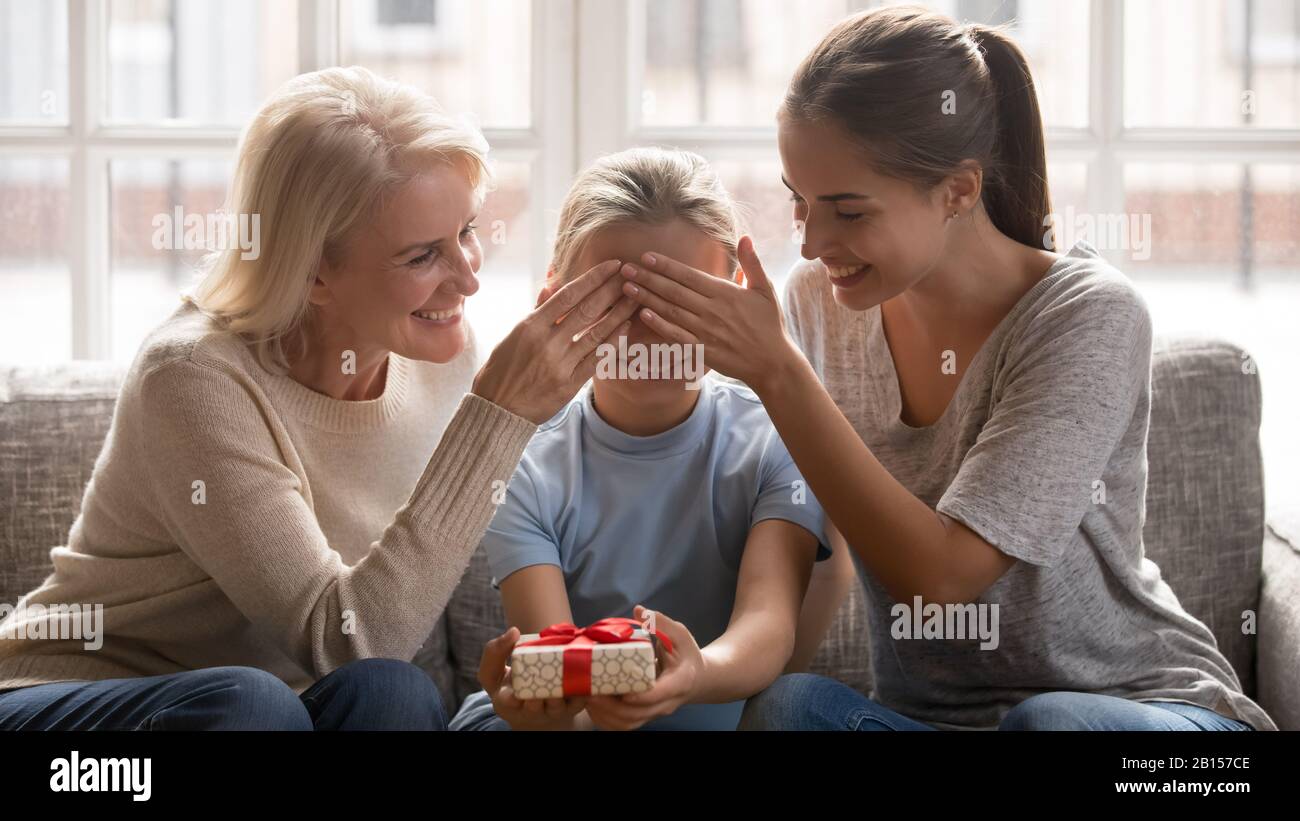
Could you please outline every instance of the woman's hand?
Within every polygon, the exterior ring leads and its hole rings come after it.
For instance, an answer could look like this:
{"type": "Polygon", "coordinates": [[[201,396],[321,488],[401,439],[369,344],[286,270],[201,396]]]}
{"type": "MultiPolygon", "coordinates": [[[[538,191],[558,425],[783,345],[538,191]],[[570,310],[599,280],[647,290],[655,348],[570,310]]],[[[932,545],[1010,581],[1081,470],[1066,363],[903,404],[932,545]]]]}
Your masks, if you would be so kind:
{"type": "Polygon", "coordinates": [[[574,730],[574,719],[586,706],[586,698],[560,698],[529,700],[525,701],[518,698],[510,685],[510,670],[508,663],[512,651],[520,636],[518,629],[512,626],[507,632],[492,640],[486,645],[481,661],[478,678],[481,685],[490,697],[496,714],[508,722],[513,730],[574,730]]]}
{"type": "MultiPolygon", "coordinates": [[[[656,628],[667,635],[673,645],[673,652],[663,651],[664,666],[649,691],[618,696],[592,696],[587,699],[586,712],[596,727],[603,730],[634,730],[653,719],[673,714],[683,704],[690,703],[704,672],[704,660],[695,639],[686,627],[661,613],[655,613],[656,628]]],[[[639,605],[634,609],[637,620],[645,620],[651,612],[639,605]]]]}
{"type": "Polygon", "coordinates": [[[471,392],[539,425],[552,417],[595,372],[597,346],[626,332],[637,306],[634,301],[619,294],[623,279],[615,275],[620,263],[616,259],[599,264],[554,293],[518,325],[496,346],[475,378],[471,392]]]}
{"type": "Polygon", "coordinates": [[[743,286],[715,277],[658,254],[646,254],[639,265],[629,263],[623,266],[624,292],[645,307],[639,314],[648,327],[673,343],[703,344],[705,364],[721,373],[742,380],[762,396],[767,382],[781,377],[792,357],[803,356],[785,333],[778,296],[766,276],[749,237],[743,237],[737,252],[747,285],[743,286]]]}

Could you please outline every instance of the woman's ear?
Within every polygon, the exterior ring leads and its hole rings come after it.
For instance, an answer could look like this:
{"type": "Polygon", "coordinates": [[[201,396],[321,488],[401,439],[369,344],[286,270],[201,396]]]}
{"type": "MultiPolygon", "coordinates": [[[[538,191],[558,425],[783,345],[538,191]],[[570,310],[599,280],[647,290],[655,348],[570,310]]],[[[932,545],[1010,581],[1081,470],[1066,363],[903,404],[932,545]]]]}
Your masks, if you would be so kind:
{"type": "Polygon", "coordinates": [[[324,266],[328,263],[322,262],[309,288],[308,299],[309,304],[320,306],[329,305],[333,300],[333,296],[328,285],[322,275],[324,266]]]}
{"type": "Polygon", "coordinates": [[[945,188],[946,211],[970,212],[979,202],[982,192],[983,175],[981,166],[975,161],[968,159],[962,161],[956,170],[947,178],[945,188]]]}

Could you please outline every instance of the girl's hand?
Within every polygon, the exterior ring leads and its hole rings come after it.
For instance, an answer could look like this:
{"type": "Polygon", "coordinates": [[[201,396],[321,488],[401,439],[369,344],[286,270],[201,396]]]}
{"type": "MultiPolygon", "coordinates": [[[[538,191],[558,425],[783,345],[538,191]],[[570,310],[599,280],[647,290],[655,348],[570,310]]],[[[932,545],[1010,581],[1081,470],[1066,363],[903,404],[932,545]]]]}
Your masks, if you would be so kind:
{"type": "Polygon", "coordinates": [[[510,670],[508,663],[511,653],[520,636],[518,629],[512,626],[507,632],[492,640],[486,645],[481,661],[478,678],[480,683],[491,699],[496,714],[508,722],[513,730],[574,730],[574,719],[586,706],[586,698],[561,698],[529,700],[525,701],[517,698],[510,684],[510,670]]]}
{"type": "Polygon", "coordinates": [[[615,275],[620,263],[615,259],[596,266],[552,294],[514,328],[492,352],[474,379],[472,392],[538,425],[551,418],[595,372],[597,346],[626,332],[637,304],[620,294],[621,278],[615,275]]]}
{"type": "Polygon", "coordinates": [[[644,306],[639,315],[648,327],[673,343],[704,344],[704,364],[724,374],[742,380],[762,396],[768,380],[779,379],[791,358],[803,356],[785,333],[778,296],[766,276],[749,237],[741,238],[738,255],[746,282],[743,286],[715,277],[658,254],[646,254],[639,265],[629,263],[622,266],[624,293],[644,306]]]}
{"type": "MultiPolygon", "coordinates": [[[[690,702],[704,671],[704,660],[695,639],[686,627],[661,613],[655,613],[656,628],[667,635],[673,645],[673,652],[663,651],[664,666],[651,689],[642,693],[634,693],[618,696],[591,696],[587,701],[587,713],[596,727],[603,730],[634,730],[653,719],[669,715],[685,704],[690,702]]],[[[651,612],[638,604],[634,612],[636,619],[644,621],[651,612]]]]}

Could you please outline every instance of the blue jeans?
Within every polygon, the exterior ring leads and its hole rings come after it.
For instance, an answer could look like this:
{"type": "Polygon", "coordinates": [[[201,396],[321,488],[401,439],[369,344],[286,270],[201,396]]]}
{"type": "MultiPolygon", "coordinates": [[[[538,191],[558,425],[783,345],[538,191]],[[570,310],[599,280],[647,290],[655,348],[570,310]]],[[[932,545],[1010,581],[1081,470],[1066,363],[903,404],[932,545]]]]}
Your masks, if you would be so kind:
{"type": "Polygon", "coordinates": [[[449,729],[453,731],[508,731],[512,729],[508,722],[496,714],[490,698],[485,691],[481,690],[471,694],[466,698],[449,724],[449,729]]]}
{"type": "MultiPolygon", "coordinates": [[[[702,729],[709,730],[729,730],[734,728],[737,714],[734,708],[740,706],[739,702],[722,705],[686,705],[680,708],[671,716],[654,719],[639,728],[637,732],[653,732],[702,729]],[[704,707],[712,711],[717,706],[722,712],[705,712],[704,707]]],[[[471,694],[466,698],[449,724],[449,729],[453,731],[509,731],[513,728],[507,721],[496,714],[489,695],[481,690],[471,694]]]]}
{"type": "Polygon", "coordinates": [[[374,658],[354,661],[326,675],[299,696],[287,684],[266,671],[250,667],[225,666],[150,677],[43,684],[0,692],[0,730],[446,730],[446,719],[439,692],[427,674],[409,662],[374,658]]]}
{"type": "MultiPolygon", "coordinates": [[[[836,680],[816,675],[802,673],[785,675],[746,703],[739,730],[810,730],[893,731],[931,730],[935,728],[889,709],[836,680]]],[[[999,730],[1252,730],[1250,726],[1218,714],[1206,708],[1179,702],[1139,702],[1112,696],[1075,692],[1052,692],[1032,696],[1009,710],[999,725],[999,730]]]]}

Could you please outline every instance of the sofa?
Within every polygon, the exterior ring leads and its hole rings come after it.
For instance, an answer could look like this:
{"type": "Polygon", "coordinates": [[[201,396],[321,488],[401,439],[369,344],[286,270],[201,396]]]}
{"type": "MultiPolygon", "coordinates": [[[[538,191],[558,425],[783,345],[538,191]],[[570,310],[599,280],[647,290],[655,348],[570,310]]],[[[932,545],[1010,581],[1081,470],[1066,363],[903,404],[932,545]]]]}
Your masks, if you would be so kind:
{"type": "MultiPolygon", "coordinates": [[[[1266,524],[1260,446],[1261,380],[1242,349],[1215,339],[1159,338],[1154,351],[1145,546],[1186,609],[1209,626],[1244,687],[1284,729],[1300,729],[1300,517],[1292,510],[1275,511],[1266,524]],[[1255,614],[1253,633],[1243,629],[1247,610],[1255,614]]],[[[0,603],[13,604],[50,572],[49,549],[65,541],[108,427],[123,370],[105,362],[72,362],[55,366],[0,368],[0,603]]],[[[484,642],[505,630],[504,615],[482,552],[475,554],[449,605],[414,661],[433,678],[452,712],[468,694],[477,689],[476,672],[484,642]]],[[[834,677],[868,695],[872,689],[862,588],[855,582],[813,663],[811,671],[834,677]]]]}

